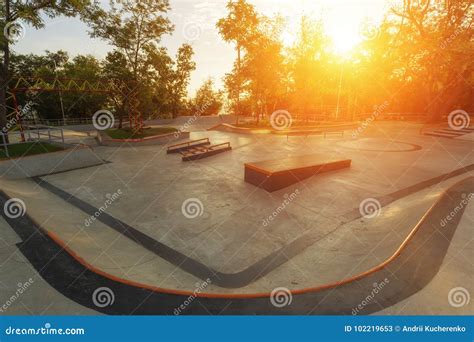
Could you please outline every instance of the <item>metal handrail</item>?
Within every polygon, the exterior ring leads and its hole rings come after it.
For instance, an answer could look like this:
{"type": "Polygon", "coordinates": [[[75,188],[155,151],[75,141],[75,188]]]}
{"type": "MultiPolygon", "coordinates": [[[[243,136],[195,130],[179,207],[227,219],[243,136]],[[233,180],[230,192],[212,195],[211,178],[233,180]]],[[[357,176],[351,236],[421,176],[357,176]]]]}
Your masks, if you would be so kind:
{"type": "Polygon", "coordinates": [[[3,147],[6,156],[9,158],[10,154],[8,150],[8,146],[28,143],[34,141],[38,142],[42,141],[46,141],[52,143],[55,139],[59,139],[64,144],[65,142],[63,129],[47,127],[43,128],[29,129],[22,132],[7,132],[9,133],[0,132],[1,138],[1,147],[3,147]],[[12,143],[8,141],[7,137],[11,137],[12,136],[20,136],[20,141],[12,143]],[[55,135],[51,133],[56,131],[60,131],[60,135],[55,135]],[[26,134],[28,139],[23,140],[26,134]],[[42,136],[47,138],[46,140],[41,138],[42,136]],[[33,138],[35,134],[38,138],[33,138]],[[46,130],[48,132],[41,132],[46,130]]]}

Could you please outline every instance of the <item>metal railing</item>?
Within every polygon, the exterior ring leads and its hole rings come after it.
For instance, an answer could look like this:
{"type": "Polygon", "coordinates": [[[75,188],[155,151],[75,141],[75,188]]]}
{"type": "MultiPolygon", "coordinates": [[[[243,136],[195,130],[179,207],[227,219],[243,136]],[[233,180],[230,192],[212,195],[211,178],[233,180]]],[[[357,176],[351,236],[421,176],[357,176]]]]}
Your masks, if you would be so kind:
{"type": "Polygon", "coordinates": [[[42,141],[51,143],[54,142],[60,142],[64,144],[65,142],[63,129],[54,128],[48,127],[37,127],[35,128],[30,128],[21,132],[19,131],[10,132],[6,133],[0,132],[1,139],[0,141],[0,145],[3,149],[5,153],[6,157],[10,158],[9,146],[29,143],[30,142],[40,142],[42,141]]]}
{"type": "Polygon", "coordinates": [[[83,125],[88,125],[93,124],[92,118],[76,118],[54,119],[43,119],[37,118],[39,119],[29,120],[23,120],[23,123],[27,125],[36,125],[41,124],[39,125],[54,126],[60,126],[83,125]]]}
{"type": "Polygon", "coordinates": [[[408,112],[404,113],[363,113],[356,115],[355,118],[360,121],[361,120],[367,119],[372,117],[377,120],[398,121],[426,121],[429,116],[425,113],[411,113],[408,112]]]}

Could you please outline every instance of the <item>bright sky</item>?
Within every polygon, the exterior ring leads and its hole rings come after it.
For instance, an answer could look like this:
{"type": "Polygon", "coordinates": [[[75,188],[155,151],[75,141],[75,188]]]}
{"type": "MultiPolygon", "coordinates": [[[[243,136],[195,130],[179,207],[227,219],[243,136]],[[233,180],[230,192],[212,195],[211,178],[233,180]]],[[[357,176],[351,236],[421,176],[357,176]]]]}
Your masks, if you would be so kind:
{"type": "MultiPolygon", "coordinates": [[[[165,36],[162,42],[173,54],[182,43],[189,42],[195,50],[195,60],[197,64],[197,70],[193,73],[190,87],[191,95],[207,77],[212,77],[220,86],[222,77],[231,70],[235,54],[232,46],[222,41],[215,28],[215,24],[218,19],[225,16],[227,0],[170,0],[172,10],[169,14],[170,19],[176,25],[175,32],[170,36],[165,36]]],[[[295,38],[301,16],[308,15],[317,18],[323,18],[325,27],[338,49],[342,53],[350,48],[362,39],[360,32],[362,22],[367,21],[377,23],[382,19],[383,14],[395,0],[250,0],[256,7],[259,12],[269,16],[279,14],[286,18],[289,27],[283,38],[287,44],[291,43],[295,38]]],[[[71,56],[79,54],[90,54],[102,59],[111,48],[101,40],[89,38],[86,25],[75,19],[59,17],[54,19],[47,19],[45,29],[38,30],[28,27],[24,38],[14,46],[14,50],[19,53],[42,53],[46,50],[55,51],[61,49],[69,52],[71,56]]],[[[105,4],[109,0],[100,0],[105,4]]]]}

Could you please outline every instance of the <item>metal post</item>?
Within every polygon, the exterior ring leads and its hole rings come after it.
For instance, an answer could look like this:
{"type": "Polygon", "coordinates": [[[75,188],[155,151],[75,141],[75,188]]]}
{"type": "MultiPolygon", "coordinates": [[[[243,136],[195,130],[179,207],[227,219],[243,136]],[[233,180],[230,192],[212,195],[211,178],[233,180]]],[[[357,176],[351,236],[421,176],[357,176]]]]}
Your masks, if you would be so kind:
{"type": "Polygon", "coordinates": [[[8,147],[6,141],[5,135],[2,131],[2,133],[0,133],[2,136],[3,148],[4,146],[5,154],[8,158],[9,156],[8,147]]]}

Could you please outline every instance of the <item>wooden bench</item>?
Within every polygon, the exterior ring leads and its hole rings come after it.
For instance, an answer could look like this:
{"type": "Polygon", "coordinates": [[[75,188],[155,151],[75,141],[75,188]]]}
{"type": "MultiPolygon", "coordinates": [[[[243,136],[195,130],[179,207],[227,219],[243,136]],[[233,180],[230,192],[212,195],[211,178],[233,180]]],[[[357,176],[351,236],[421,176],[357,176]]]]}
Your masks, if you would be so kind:
{"type": "Polygon", "coordinates": [[[200,146],[189,149],[185,151],[181,152],[183,161],[193,161],[203,159],[218,154],[232,150],[232,148],[229,142],[210,146],[200,146]]]}
{"type": "Polygon", "coordinates": [[[179,153],[190,150],[191,149],[203,146],[210,145],[209,137],[204,139],[202,139],[190,141],[174,145],[169,146],[167,149],[167,154],[179,153]]]}

